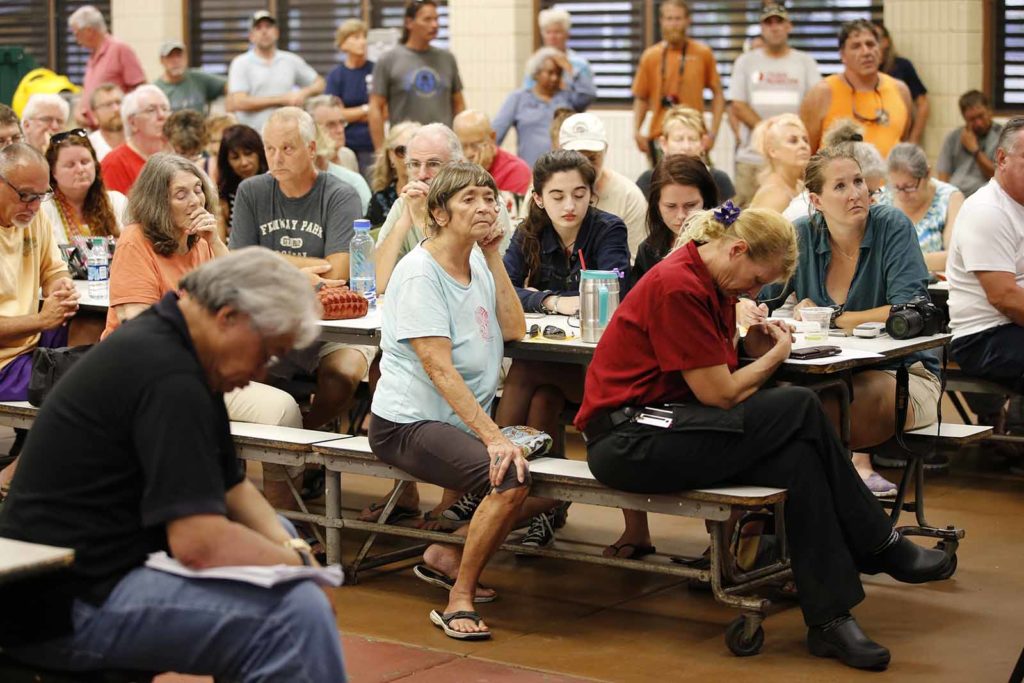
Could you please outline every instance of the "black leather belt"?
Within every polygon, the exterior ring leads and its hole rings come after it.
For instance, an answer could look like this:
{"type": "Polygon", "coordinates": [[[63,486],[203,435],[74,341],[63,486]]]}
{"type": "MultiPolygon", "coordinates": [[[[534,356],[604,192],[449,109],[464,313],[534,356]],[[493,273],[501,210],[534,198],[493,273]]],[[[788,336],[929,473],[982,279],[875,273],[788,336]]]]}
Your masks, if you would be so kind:
{"type": "Polygon", "coordinates": [[[622,424],[631,421],[642,409],[630,406],[620,409],[597,414],[588,421],[586,427],[581,433],[586,443],[592,443],[606,435],[622,424]]]}

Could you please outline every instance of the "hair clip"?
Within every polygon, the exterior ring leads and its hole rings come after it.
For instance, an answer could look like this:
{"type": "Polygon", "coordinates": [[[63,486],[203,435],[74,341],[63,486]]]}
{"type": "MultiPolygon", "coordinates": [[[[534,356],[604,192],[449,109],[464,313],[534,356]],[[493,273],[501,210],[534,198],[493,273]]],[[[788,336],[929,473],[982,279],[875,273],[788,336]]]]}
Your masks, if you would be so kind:
{"type": "Polygon", "coordinates": [[[716,221],[726,226],[731,226],[741,214],[741,209],[734,204],[731,200],[727,200],[726,202],[716,209],[714,211],[713,215],[716,221]]]}

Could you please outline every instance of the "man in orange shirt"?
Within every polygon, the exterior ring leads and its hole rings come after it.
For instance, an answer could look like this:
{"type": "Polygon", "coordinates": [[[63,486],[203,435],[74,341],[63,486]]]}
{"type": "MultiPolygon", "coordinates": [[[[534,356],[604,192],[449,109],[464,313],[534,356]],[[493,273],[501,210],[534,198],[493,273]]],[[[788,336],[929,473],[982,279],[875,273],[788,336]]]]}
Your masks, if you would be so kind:
{"type": "Polygon", "coordinates": [[[819,147],[823,132],[839,119],[853,119],[864,128],[865,141],[874,145],[884,158],[898,142],[908,139],[913,122],[913,105],[909,89],[905,83],[880,72],[881,48],[874,26],[865,19],[844,23],[839,34],[839,52],[845,71],[826,77],[810,89],[801,104],[800,115],[807,129],[812,152],[819,147]]]}
{"type": "Polygon", "coordinates": [[[714,55],[706,44],[689,39],[687,33],[691,20],[688,6],[685,0],[665,0],[660,5],[659,22],[664,41],[645,50],[641,57],[633,85],[635,137],[639,151],[651,155],[652,163],[656,160],[654,142],[661,133],[661,121],[666,110],[680,104],[700,111],[704,110],[704,88],[712,89],[712,124],[705,148],[710,149],[718,132],[725,108],[725,101],[714,55]],[[653,112],[648,135],[641,132],[642,125],[648,112],[653,112]]]}

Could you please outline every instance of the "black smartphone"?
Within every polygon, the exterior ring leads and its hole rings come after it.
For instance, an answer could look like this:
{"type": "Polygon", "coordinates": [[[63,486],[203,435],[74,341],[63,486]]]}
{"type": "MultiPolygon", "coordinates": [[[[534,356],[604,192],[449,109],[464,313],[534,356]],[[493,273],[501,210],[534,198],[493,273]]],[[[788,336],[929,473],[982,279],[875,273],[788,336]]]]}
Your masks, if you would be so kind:
{"type": "Polygon", "coordinates": [[[839,346],[831,345],[821,345],[819,346],[805,347],[791,350],[790,358],[797,360],[807,360],[832,356],[840,354],[842,350],[839,346]]]}

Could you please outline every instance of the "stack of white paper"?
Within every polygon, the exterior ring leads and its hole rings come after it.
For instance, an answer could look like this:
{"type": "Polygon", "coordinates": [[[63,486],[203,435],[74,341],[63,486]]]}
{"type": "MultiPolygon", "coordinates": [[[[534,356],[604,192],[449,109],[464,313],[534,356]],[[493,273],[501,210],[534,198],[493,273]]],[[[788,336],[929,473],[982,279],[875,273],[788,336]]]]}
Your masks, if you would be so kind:
{"type": "Polygon", "coordinates": [[[345,578],[341,566],[335,565],[322,568],[301,566],[278,565],[268,566],[228,566],[197,570],[189,569],[163,551],[150,554],[145,565],[152,569],[188,578],[201,579],[217,579],[243,582],[267,588],[283,583],[304,579],[310,579],[321,585],[335,587],[340,586],[345,578]]]}

